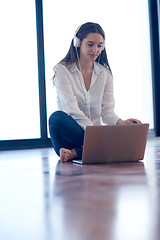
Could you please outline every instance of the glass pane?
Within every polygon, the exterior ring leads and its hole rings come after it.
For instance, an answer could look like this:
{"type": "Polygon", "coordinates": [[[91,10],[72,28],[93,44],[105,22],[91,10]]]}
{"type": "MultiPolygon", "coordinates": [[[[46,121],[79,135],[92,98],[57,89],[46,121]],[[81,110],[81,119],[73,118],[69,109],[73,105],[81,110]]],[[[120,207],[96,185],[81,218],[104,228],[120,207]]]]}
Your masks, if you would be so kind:
{"type": "Polygon", "coordinates": [[[4,0],[0,2],[0,27],[1,31],[0,48],[0,64],[1,68],[0,75],[0,108],[1,112],[0,125],[0,140],[13,139],[40,138],[39,107],[38,84],[37,59],[36,32],[35,6],[35,2],[31,0],[27,1],[15,0],[4,0]]]}
{"type": "Polygon", "coordinates": [[[150,128],[153,128],[153,113],[152,90],[151,68],[150,45],[149,26],[148,5],[148,1],[144,0],[121,0],[123,1],[115,0],[102,0],[99,7],[96,0],[88,1],[82,0],[77,9],[74,0],[62,1],[43,0],[44,13],[45,58],[46,60],[46,81],[48,108],[48,117],[56,108],[55,91],[54,87],[51,87],[51,81],[49,80],[53,74],[52,70],[55,64],[65,56],[69,48],[71,40],[74,36],[75,31],[77,27],[87,21],[98,22],[103,28],[106,34],[106,48],[110,64],[114,78],[114,82],[116,106],[115,112],[122,118],[126,119],[130,117],[134,117],[139,119],[143,122],[150,122],[150,128]]]}

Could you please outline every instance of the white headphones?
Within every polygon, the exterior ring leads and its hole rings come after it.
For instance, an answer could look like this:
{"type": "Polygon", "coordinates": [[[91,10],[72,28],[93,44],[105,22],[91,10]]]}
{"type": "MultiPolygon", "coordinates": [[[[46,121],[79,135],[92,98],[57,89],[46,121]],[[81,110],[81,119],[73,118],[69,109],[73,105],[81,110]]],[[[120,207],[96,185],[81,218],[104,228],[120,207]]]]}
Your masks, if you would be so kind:
{"type": "Polygon", "coordinates": [[[75,48],[81,47],[80,46],[81,40],[80,39],[76,37],[76,33],[73,39],[73,44],[75,48]]]}
{"type": "Polygon", "coordinates": [[[81,47],[80,46],[81,40],[76,36],[77,32],[78,32],[82,25],[80,25],[76,30],[73,40],[73,44],[75,48],[81,47]]]}

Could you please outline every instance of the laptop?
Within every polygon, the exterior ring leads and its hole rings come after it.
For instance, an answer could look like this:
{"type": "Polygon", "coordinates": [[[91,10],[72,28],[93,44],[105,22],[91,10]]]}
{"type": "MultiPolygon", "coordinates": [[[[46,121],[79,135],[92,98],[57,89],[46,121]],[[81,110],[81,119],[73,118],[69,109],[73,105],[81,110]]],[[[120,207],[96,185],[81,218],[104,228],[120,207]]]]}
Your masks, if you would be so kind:
{"type": "Polygon", "coordinates": [[[85,132],[83,152],[82,156],[82,160],[73,160],[74,163],[87,164],[107,163],[118,162],[126,162],[143,160],[147,141],[149,126],[148,122],[145,124],[128,124],[117,125],[87,126],[85,132]]]}

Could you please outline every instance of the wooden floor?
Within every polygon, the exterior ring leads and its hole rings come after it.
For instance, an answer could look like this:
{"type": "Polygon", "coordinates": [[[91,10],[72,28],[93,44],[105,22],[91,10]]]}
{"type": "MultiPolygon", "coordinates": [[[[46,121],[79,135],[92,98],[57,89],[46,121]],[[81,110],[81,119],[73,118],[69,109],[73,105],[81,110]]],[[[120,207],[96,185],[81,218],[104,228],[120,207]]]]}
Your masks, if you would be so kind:
{"type": "Polygon", "coordinates": [[[46,149],[0,152],[0,239],[3,240],[94,240],[156,240],[160,239],[160,138],[148,139],[144,162],[130,163],[98,165],[90,165],[82,166],[71,163],[60,163],[58,158],[54,153],[52,149],[46,149]]]}

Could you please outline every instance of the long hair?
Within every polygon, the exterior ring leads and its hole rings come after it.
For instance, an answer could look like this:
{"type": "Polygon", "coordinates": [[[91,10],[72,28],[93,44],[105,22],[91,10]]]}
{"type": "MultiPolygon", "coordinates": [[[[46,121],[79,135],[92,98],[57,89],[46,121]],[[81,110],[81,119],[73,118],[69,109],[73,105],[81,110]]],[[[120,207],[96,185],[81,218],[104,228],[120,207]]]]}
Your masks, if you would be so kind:
{"type": "MultiPolygon", "coordinates": [[[[105,34],[102,28],[99,24],[90,22],[87,22],[80,26],[75,34],[76,37],[80,39],[81,42],[84,38],[86,38],[89,33],[96,33],[101,34],[105,42],[105,34]]],[[[64,65],[69,66],[78,61],[78,56],[79,56],[80,58],[80,47],[79,47],[76,49],[73,44],[73,39],[72,39],[69,50],[67,54],[60,62],[61,63],[66,64],[64,65]],[[77,57],[77,53],[78,55],[77,57]]],[[[107,55],[105,48],[104,49],[101,53],[97,58],[95,61],[96,61],[111,71],[108,60],[107,55]]]]}

